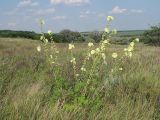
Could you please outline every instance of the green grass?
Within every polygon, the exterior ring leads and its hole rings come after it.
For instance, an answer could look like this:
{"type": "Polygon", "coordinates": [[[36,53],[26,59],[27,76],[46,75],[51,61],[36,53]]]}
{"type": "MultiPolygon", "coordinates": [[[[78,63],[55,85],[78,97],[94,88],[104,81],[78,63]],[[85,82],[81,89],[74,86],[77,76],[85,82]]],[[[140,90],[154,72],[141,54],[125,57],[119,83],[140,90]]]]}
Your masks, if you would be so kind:
{"type": "MultiPolygon", "coordinates": [[[[20,39],[0,38],[0,119],[5,120],[51,120],[87,120],[85,119],[92,120],[160,120],[160,57],[159,55],[160,51],[160,47],[152,47],[141,44],[138,45],[134,53],[134,57],[130,60],[127,60],[123,66],[124,70],[118,74],[117,78],[113,78],[115,81],[108,86],[106,84],[106,88],[102,90],[104,96],[100,97],[100,107],[95,106],[95,98],[89,98],[91,104],[87,105],[80,105],[70,104],[64,107],[63,105],[63,101],[59,101],[55,98],[55,94],[56,94],[55,90],[59,90],[55,85],[56,80],[63,82],[70,81],[66,83],[72,83],[73,76],[71,73],[72,69],[70,66],[69,59],[67,58],[68,52],[66,52],[68,48],[68,44],[57,44],[59,51],[61,52],[59,61],[61,64],[60,74],[55,80],[55,69],[47,62],[43,53],[38,53],[36,50],[36,46],[41,43],[37,41],[27,40],[20,39]]],[[[83,43],[77,43],[73,54],[78,58],[79,58],[78,63],[81,64],[82,62],[81,58],[87,49],[87,44],[83,43]]],[[[115,62],[110,57],[113,51],[121,51],[126,46],[116,45],[110,45],[106,52],[107,56],[108,67],[115,62]]],[[[62,88],[63,92],[61,97],[65,97],[72,91],[68,90],[70,88],[62,88]]],[[[98,78],[100,86],[99,87],[103,86],[104,82],[99,76],[98,78]]],[[[98,73],[99,75],[104,74],[105,71],[99,71],[98,73]]]]}

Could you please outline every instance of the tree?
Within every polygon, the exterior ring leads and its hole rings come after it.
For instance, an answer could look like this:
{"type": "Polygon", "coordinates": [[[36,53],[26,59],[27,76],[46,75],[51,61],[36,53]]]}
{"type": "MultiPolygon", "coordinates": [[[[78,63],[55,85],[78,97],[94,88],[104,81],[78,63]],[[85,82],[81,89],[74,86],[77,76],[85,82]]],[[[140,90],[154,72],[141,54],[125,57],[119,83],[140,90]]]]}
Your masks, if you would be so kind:
{"type": "Polygon", "coordinates": [[[61,42],[81,42],[85,41],[84,37],[78,32],[73,31],[66,29],[64,31],[63,29],[60,33],[61,37],[62,35],[63,41],[61,42]]]}
{"type": "Polygon", "coordinates": [[[157,46],[158,45],[159,47],[160,43],[160,24],[156,26],[151,26],[151,29],[146,31],[145,32],[143,36],[143,42],[146,44],[154,45],[157,46]]]}
{"type": "Polygon", "coordinates": [[[100,42],[102,38],[102,33],[101,33],[97,31],[93,31],[95,32],[91,32],[89,35],[89,37],[95,41],[96,42],[100,42]]]}

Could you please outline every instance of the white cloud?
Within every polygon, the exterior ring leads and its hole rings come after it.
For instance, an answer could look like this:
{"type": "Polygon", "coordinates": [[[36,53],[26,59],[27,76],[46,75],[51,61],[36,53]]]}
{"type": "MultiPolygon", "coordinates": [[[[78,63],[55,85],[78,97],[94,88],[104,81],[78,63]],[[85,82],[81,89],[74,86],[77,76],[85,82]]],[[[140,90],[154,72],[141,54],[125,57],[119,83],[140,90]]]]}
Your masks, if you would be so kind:
{"type": "Polygon", "coordinates": [[[82,14],[78,17],[83,18],[87,18],[89,16],[87,15],[82,14]]]}
{"type": "Polygon", "coordinates": [[[20,7],[35,6],[38,6],[40,4],[38,2],[34,2],[31,0],[23,0],[19,2],[17,6],[20,7]]]}
{"type": "Polygon", "coordinates": [[[38,2],[34,2],[30,5],[33,6],[38,6],[40,4],[38,2]]]}
{"type": "Polygon", "coordinates": [[[8,25],[10,27],[14,27],[18,24],[15,22],[9,22],[8,25]]]}
{"type": "Polygon", "coordinates": [[[52,4],[56,4],[54,5],[59,4],[73,5],[79,5],[89,3],[89,0],[50,0],[52,4]]]}
{"type": "Polygon", "coordinates": [[[68,18],[65,16],[56,16],[52,18],[54,19],[52,20],[64,20],[68,18]]]}
{"type": "Polygon", "coordinates": [[[93,14],[88,10],[84,12],[81,12],[79,17],[81,18],[85,18],[89,17],[90,14],[93,14]]]}
{"type": "Polygon", "coordinates": [[[133,9],[130,11],[133,13],[143,13],[143,10],[139,10],[133,9]]]}
{"type": "Polygon", "coordinates": [[[96,16],[101,17],[106,17],[106,14],[102,13],[100,13],[96,16]]]}
{"type": "Polygon", "coordinates": [[[126,13],[127,11],[127,9],[123,8],[118,7],[120,6],[115,6],[109,13],[117,14],[126,13]]]}
{"type": "Polygon", "coordinates": [[[18,13],[19,9],[17,8],[14,9],[9,11],[7,11],[2,14],[7,15],[16,15],[14,14],[18,13]]]}
{"type": "Polygon", "coordinates": [[[49,9],[44,9],[46,10],[42,9],[38,10],[36,13],[36,14],[41,15],[47,15],[52,14],[56,11],[55,10],[54,8],[47,8],[49,9]]]}

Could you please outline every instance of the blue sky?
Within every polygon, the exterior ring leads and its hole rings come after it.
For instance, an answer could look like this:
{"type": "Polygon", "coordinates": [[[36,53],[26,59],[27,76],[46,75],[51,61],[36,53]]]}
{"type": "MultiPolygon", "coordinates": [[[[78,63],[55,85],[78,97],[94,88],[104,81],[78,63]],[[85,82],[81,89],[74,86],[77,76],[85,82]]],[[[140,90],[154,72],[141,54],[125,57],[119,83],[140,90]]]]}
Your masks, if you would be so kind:
{"type": "Polygon", "coordinates": [[[58,32],[63,29],[69,29],[79,31],[86,31],[101,30],[105,27],[106,17],[107,15],[111,15],[115,17],[115,19],[112,24],[112,28],[113,27],[119,30],[137,30],[148,29],[152,25],[157,25],[160,21],[160,0],[0,0],[0,29],[24,30],[34,31],[39,32],[39,28],[38,21],[40,18],[44,19],[46,23],[45,26],[45,31],[49,29],[53,31],[58,32]]]}

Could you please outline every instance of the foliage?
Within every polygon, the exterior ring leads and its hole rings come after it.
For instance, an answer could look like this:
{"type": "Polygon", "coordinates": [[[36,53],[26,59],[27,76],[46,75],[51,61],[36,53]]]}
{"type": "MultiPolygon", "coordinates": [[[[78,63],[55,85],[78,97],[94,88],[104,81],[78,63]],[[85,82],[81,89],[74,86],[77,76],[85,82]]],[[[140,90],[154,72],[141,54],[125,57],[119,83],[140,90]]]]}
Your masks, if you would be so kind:
{"type": "Polygon", "coordinates": [[[36,40],[38,40],[40,36],[41,35],[34,32],[26,31],[18,31],[4,30],[0,30],[0,37],[4,37],[17,38],[26,38],[36,40]]]}
{"type": "Polygon", "coordinates": [[[102,35],[102,39],[98,44],[90,42],[87,44],[77,44],[73,43],[65,44],[56,44],[53,40],[54,35],[52,31],[48,31],[48,35],[49,39],[46,38],[46,34],[42,32],[40,39],[43,43],[37,45],[36,42],[30,43],[34,49],[34,50],[24,44],[19,48],[15,49],[15,46],[19,46],[23,43],[17,43],[11,47],[12,42],[7,44],[1,43],[2,57],[0,56],[2,63],[0,67],[0,76],[1,80],[0,89],[0,119],[53,119],[61,119],[74,120],[78,119],[91,120],[96,119],[117,120],[121,119],[134,120],[150,120],[152,119],[159,120],[159,102],[160,84],[159,65],[154,63],[159,59],[157,50],[151,51],[147,47],[146,51],[139,51],[135,50],[135,44],[140,41],[137,37],[127,45],[129,46],[115,46],[110,44],[111,36],[116,34],[116,30],[111,30],[109,27],[111,22],[114,18],[110,15],[107,19],[107,24],[102,35]],[[14,50],[7,51],[6,45],[14,50]],[[35,50],[35,46],[37,46],[37,51],[35,50]],[[26,48],[27,53],[24,52],[26,48]],[[13,53],[16,52],[17,56],[13,53]]]}
{"type": "Polygon", "coordinates": [[[70,30],[64,29],[66,30],[62,30],[60,33],[61,37],[62,35],[63,41],[64,42],[83,42],[86,40],[82,37],[84,36],[80,36],[82,35],[78,32],[75,32],[70,30]]]}
{"type": "Polygon", "coordinates": [[[156,25],[158,26],[152,26],[150,30],[145,31],[144,36],[143,34],[144,38],[143,36],[143,41],[146,45],[147,44],[158,46],[160,45],[160,25],[156,25]]]}

